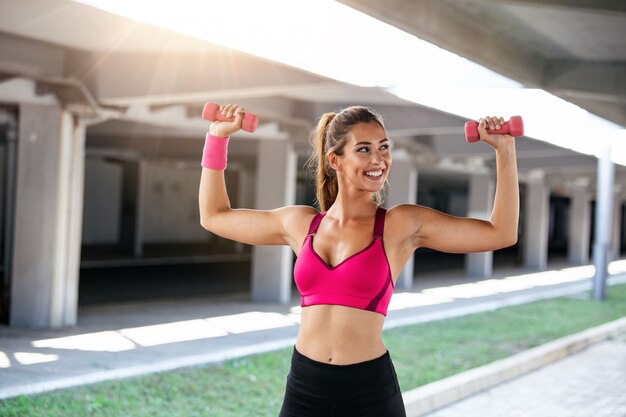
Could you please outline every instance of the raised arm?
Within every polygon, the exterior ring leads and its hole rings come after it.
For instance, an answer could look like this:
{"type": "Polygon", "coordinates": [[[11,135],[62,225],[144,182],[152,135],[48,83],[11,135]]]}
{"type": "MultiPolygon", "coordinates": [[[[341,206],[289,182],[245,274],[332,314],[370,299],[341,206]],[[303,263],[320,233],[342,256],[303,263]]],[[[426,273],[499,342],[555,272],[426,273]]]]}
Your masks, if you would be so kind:
{"type": "MultiPolygon", "coordinates": [[[[214,169],[203,167],[199,190],[199,200],[200,222],[205,229],[225,238],[253,245],[289,245],[296,248],[297,243],[294,236],[299,236],[299,229],[303,223],[302,216],[307,214],[317,212],[314,208],[306,206],[289,206],[270,210],[232,209],[225,184],[225,171],[221,169],[214,169]]],[[[219,139],[228,137],[240,129],[244,113],[244,109],[236,105],[221,106],[222,113],[228,117],[235,115],[235,120],[231,122],[223,122],[215,121],[211,125],[208,133],[219,139]]]]}
{"type": "Polygon", "coordinates": [[[410,238],[414,248],[426,247],[445,252],[456,253],[465,253],[495,250],[514,245],[517,241],[519,210],[519,190],[514,137],[507,135],[489,135],[485,128],[496,129],[504,122],[502,118],[486,118],[481,120],[478,127],[481,139],[496,150],[496,189],[493,207],[489,221],[485,220],[453,216],[419,205],[405,205],[397,206],[399,216],[409,225],[410,238]]]}

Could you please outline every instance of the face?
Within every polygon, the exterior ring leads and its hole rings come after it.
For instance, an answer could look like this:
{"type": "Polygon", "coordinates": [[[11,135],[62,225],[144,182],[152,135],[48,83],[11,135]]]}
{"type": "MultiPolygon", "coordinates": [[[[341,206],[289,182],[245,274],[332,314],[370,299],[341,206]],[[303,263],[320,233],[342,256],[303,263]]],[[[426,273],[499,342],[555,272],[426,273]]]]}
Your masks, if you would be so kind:
{"type": "Polygon", "coordinates": [[[392,161],[390,143],[383,128],[378,123],[373,122],[369,123],[359,123],[351,129],[351,138],[343,148],[344,154],[340,156],[332,153],[329,157],[330,164],[337,172],[338,177],[360,189],[370,192],[377,192],[382,189],[388,176],[392,161]]]}

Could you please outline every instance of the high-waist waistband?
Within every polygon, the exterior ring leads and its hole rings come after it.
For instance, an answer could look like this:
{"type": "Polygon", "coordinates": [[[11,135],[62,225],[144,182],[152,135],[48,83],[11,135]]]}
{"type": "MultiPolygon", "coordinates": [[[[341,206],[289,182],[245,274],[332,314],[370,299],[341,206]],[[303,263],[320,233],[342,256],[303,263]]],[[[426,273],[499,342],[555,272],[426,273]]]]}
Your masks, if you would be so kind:
{"type": "Polygon", "coordinates": [[[374,367],[378,362],[382,362],[389,361],[390,355],[388,350],[382,355],[376,358],[369,360],[352,364],[339,365],[337,364],[332,364],[318,361],[308,357],[298,351],[294,344],[294,349],[293,356],[295,359],[320,368],[321,369],[325,369],[334,370],[339,368],[344,371],[353,370],[360,368],[374,367]]]}
{"type": "Polygon", "coordinates": [[[291,368],[288,378],[287,389],[298,394],[315,399],[332,401],[336,403],[369,400],[373,401],[388,398],[400,391],[394,367],[388,350],[380,357],[362,362],[345,365],[334,365],[314,360],[300,353],[294,345],[291,368]]]}

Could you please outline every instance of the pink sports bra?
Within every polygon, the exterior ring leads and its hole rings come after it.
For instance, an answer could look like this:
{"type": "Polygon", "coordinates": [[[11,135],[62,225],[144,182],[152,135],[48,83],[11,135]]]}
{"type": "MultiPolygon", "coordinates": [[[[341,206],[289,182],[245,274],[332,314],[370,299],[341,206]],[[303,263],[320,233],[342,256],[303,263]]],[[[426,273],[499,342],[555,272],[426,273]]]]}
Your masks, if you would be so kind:
{"type": "Polygon", "coordinates": [[[318,213],[313,219],[308,232],[294,266],[294,278],[301,297],[301,307],[322,304],[328,304],[341,305],[376,312],[386,316],[388,307],[394,288],[390,267],[383,244],[384,221],[386,212],[384,208],[378,207],[375,220],[373,239],[367,247],[349,257],[334,267],[329,266],[315,251],[313,247],[313,238],[326,212],[318,213]]]}

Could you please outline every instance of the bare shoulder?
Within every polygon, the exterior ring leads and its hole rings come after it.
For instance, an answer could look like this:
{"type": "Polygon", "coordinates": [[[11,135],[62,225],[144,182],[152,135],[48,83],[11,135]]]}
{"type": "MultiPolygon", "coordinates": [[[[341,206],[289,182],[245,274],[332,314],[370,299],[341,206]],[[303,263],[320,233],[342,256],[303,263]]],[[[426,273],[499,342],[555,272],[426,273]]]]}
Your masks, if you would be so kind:
{"type": "Polygon", "coordinates": [[[429,209],[427,207],[416,204],[410,204],[406,203],[396,205],[388,209],[385,220],[385,234],[397,242],[413,241],[418,232],[429,209]]]}
{"type": "Polygon", "coordinates": [[[294,228],[300,228],[308,225],[314,216],[318,214],[318,210],[311,206],[303,205],[293,205],[291,206],[287,206],[276,209],[276,211],[285,227],[294,228]]]}
{"type": "Polygon", "coordinates": [[[416,204],[403,203],[405,204],[399,204],[392,207],[387,210],[386,221],[402,223],[408,220],[415,221],[415,216],[419,215],[425,212],[429,208],[416,204]]]}
{"type": "Polygon", "coordinates": [[[309,226],[315,216],[319,213],[318,210],[313,207],[304,205],[294,205],[280,208],[276,210],[280,218],[285,234],[286,239],[289,244],[297,255],[302,242],[307,234],[309,226]]]}

